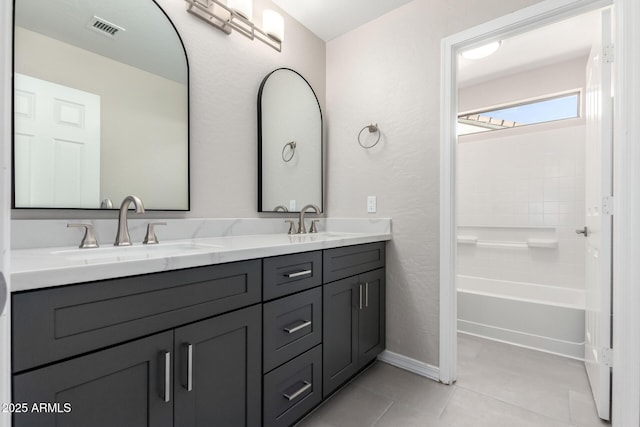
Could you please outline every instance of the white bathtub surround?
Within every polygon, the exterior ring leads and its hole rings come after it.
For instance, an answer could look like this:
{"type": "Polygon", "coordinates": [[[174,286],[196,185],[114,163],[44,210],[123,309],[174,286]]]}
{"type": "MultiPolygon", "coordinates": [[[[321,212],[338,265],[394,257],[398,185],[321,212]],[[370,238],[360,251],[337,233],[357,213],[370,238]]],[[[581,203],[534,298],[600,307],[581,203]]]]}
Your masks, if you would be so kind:
{"type": "Polygon", "coordinates": [[[458,292],[458,331],[572,358],[584,359],[585,313],[585,295],[584,290],[566,288],[528,283],[513,282],[458,275],[456,279],[458,292]]]}
{"type": "MultiPolygon", "coordinates": [[[[282,220],[237,219],[233,220],[180,220],[168,221],[167,228],[173,228],[173,235],[179,237],[163,239],[162,231],[158,231],[161,242],[157,245],[141,245],[142,237],[147,220],[130,228],[134,246],[115,248],[108,244],[96,249],[77,249],[77,241],[72,245],[54,247],[42,246],[36,248],[12,250],[11,259],[12,291],[17,291],[75,283],[229,262],[381,241],[391,240],[390,220],[361,220],[371,226],[369,227],[353,219],[344,220],[332,219],[328,230],[322,222],[318,234],[288,235],[282,220]],[[344,231],[351,225],[356,231],[344,231]]],[[[40,231],[62,228],[66,231],[66,222],[56,221],[33,221],[33,225],[40,227],[40,231]]],[[[96,228],[115,230],[115,221],[107,223],[96,222],[96,228]]]]}
{"type": "Polygon", "coordinates": [[[518,282],[489,279],[471,276],[459,275],[455,278],[458,292],[504,298],[512,300],[532,303],[549,305],[584,310],[586,298],[584,290],[561,287],[542,285],[534,283],[518,282]]]}

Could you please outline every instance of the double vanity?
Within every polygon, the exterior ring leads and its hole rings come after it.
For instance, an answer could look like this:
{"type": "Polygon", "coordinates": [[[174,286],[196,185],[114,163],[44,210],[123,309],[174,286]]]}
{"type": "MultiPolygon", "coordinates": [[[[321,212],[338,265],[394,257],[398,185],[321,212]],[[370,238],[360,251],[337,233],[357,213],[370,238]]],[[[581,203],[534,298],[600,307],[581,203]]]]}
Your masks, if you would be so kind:
{"type": "Polygon", "coordinates": [[[14,250],[12,255],[13,399],[16,404],[45,402],[56,405],[50,411],[15,413],[14,426],[197,426],[288,426],[300,419],[376,358],[385,346],[385,241],[391,238],[388,222],[360,232],[341,232],[338,220],[324,220],[321,233],[298,235],[275,233],[199,237],[130,247],[104,247],[92,249],[52,248],[14,250]]]}
{"type": "MultiPolygon", "coordinates": [[[[219,212],[202,202],[215,199],[208,188],[225,183],[209,182],[201,169],[212,167],[205,160],[190,166],[190,158],[207,158],[201,140],[197,151],[190,151],[190,108],[202,117],[211,116],[201,103],[190,104],[189,74],[200,73],[200,83],[214,78],[210,69],[189,70],[186,51],[202,51],[201,23],[184,19],[169,2],[165,12],[157,2],[123,0],[70,2],[63,0],[16,0],[14,18],[14,182],[11,258],[12,368],[13,426],[129,427],[138,426],[289,426],[300,419],[371,362],[385,348],[385,241],[391,239],[390,220],[343,220],[318,217],[324,211],[324,127],[320,102],[308,80],[291,68],[278,68],[264,75],[254,73],[257,96],[257,212],[282,212],[283,218],[228,219],[168,219],[154,232],[154,220],[125,217],[131,203],[139,214],[148,211],[190,211],[192,197],[200,202],[198,212],[167,216],[215,215],[219,212]],[[66,211],[26,213],[30,209],[50,209],[85,210],[90,221],[24,220],[19,218],[65,218],[66,211]],[[41,121],[47,111],[59,112],[62,131],[74,130],[73,138],[41,121]],[[190,170],[198,170],[200,193],[190,194],[190,170]],[[100,219],[122,199],[119,221],[100,219]],[[316,211],[308,229],[303,221],[306,209],[316,211]],[[105,25],[119,33],[105,43],[105,25]],[[83,239],[75,227],[85,227],[83,239]],[[300,214],[296,228],[292,213],[300,214]],[[189,28],[181,38],[178,28],[189,28]]],[[[236,187],[231,194],[243,203],[252,190],[236,187]]],[[[203,0],[198,5],[214,8],[214,2],[203,0]]],[[[207,137],[206,145],[223,142],[207,137]]],[[[234,144],[256,143],[233,138],[234,144]]],[[[215,154],[236,149],[222,146],[215,154]]],[[[282,58],[267,63],[282,64],[282,58]]]]}

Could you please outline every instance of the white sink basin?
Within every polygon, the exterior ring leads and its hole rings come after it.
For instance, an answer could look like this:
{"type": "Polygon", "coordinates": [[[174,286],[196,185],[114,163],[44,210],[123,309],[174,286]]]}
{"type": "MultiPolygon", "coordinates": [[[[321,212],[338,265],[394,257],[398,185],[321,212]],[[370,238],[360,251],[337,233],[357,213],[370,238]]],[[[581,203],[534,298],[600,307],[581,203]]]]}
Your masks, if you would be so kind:
{"type": "Polygon", "coordinates": [[[94,261],[98,262],[111,261],[119,261],[152,258],[158,258],[188,254],[192,254],[195,252],[208,252],[223,247],[220,245],[216,245],[186,242],[164,243],[162,242],[158,244],[146,245],[120,246],[118,247],[110,246],[87,249],[74,249],[53,251],[52,254],[60,256],[72,261],[94,261]]]}

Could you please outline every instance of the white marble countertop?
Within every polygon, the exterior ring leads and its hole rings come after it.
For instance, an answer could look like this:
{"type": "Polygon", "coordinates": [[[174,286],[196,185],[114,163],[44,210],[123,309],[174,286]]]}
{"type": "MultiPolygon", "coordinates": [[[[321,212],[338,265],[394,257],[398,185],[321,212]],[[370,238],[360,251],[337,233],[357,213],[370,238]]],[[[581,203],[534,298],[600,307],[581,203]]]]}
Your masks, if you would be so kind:
{"type": "Polygon", "coordinates": [[[361,229],[357,232],[335,231],[323,231],[316,234],[290,235],[282,233],[235,235],[169,240],[156,245],[135,244],[129,247],[115,247],[108,245],[93,249],[79,249],[75,246],[16,249],[11,250],[11,291],[15,292],[54,286],[179,269],[244,260],[389,240],[392,238],[390,227],[379,227],[369,230],[361,229]]]}

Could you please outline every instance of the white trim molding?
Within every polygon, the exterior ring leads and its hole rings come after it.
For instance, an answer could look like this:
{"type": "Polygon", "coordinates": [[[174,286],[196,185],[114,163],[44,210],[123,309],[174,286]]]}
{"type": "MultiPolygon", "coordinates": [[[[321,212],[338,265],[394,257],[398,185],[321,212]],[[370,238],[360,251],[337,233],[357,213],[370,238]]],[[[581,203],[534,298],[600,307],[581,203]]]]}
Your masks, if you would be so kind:
{"type": "Polygon", "coordinates": [[[413,359],[409,357],[385,350],[378,356],[378,360],[419,375],[436,381],[440,381],[440,369],[432,365],[413,359]]]}
{"type": "Polygon", "coordinates": [[[613,316],[612,421],[614,426],[640,426],[640,327],[640,263],[640,184],[640,122],[638,118],[640,114],[640,48],[638,44],[640,37],[640,2],[636,0],[615,0],[614,72],[615,76],[614,158],[613,265],[613,316]]]}
{"type": "MultiPolygon", "coordinates": [[[[3,271],[9,290],[10,284],[9,270],[11,197],[11,173],[12,109],[12,28],[12,13],[13,1],[1,1],[0,6],[0,271],[3,271]]],[[[10,357],[11,351],[10,328],[10,298],[7,298],[7,306],[2,314],[0,308],[0,404],[11,402],[11,382],[10,357]]],[[[11,427],[11,413],[3,411],[0,415],[0,427],[11,427]]]]}

